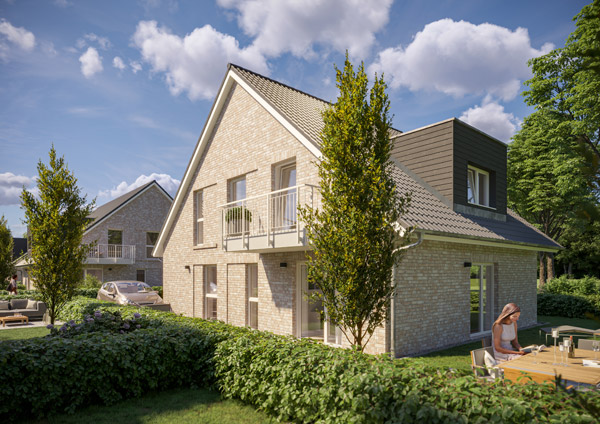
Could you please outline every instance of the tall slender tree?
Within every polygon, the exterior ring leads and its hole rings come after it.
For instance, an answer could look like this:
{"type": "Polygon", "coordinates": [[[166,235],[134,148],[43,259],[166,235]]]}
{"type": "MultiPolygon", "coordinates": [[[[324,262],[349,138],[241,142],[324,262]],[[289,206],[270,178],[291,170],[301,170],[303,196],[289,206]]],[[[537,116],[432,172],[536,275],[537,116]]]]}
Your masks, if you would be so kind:
{"type": "Polygon", "coordinates": [[[25,211],[25,223],[28,227],[31,245],[30,252],[30,274],[41,294],[42,300],[46,303],[51,323],[55,321],[57,314],[64,304],[72,298],[74,290],[81,279],[83,266],[88,250],[87,246],[80,245],[86,225],[86,217],[91,213],[94,202],[87,204],[86,198],[80,194],[76,178],[68,169],[63,157],[58,158],[53,145],[49,153],[49,167],[40,160],[37,167],[38,175],[37,183],[39,191],[39,199],[24,189],[21,195],[22,207],[25,211]]]}
{"type": "Polygon", "coordinates": [[[10,276],[14,273],[13,256],[13,238],[6,219],[3,214],[0,220],[0,289],[5,290],[7,285],[2,286],[6,278],[10,276]]]}
{"type": "Polygon", "coordinates": [[[324,126],[321,136],[322,159],[318,165],[322,203],[320,210],[305,209],[301,211],[313,251],[308,257],[308,281],[321,289],[313,295],[313,300],[322,299],[329,320],[340,328],[347,340],[362,351],[376,329],[387,319],[391,296],[394,292],[390,272],[401,254],[393,249],[399,238],[393,228],[408,206],[408,197],[397,192],[391,173],[390,152],[392,145],[389,135],[390,126],[389,103],[383,78],[376,75],[370,92],[363,62],[355,72],[346,54],[344,70],[336,69],[336,77],[339,94],[336,102],[323,113],[324,126]]]}

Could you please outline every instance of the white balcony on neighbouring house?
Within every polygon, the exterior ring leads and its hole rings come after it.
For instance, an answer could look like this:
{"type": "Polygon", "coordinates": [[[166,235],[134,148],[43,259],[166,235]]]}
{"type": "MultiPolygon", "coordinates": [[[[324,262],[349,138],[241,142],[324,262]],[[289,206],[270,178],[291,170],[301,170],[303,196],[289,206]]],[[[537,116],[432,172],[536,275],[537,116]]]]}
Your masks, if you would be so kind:
{"type": "Polygon", "coordinates": [[[306,184],[287,188],[221,205],[221,224],[222,244],[224,251],[247,251],[264,252],[278,250],[303,250],[307,248],[308,243],[304,226],[299,217],[299,207],[304,206],[316,209],[320,203],[320,198],[318,187],[306,184]]]}
{"type": "Polygon", "coordinates": [[[87,264],[135,264],[135,246],[133,245],[96,244],[89,252],[86,261],[87,264]]]}

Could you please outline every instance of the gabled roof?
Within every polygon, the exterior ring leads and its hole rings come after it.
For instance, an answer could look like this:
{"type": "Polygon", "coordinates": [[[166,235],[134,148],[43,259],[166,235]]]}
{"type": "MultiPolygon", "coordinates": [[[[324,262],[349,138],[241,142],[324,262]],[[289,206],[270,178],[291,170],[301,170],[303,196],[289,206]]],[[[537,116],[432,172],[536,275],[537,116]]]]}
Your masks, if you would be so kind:
{"type": "Polygon", "coordinates": [[[91,220],[86,229],[86,233],[101,222],[149,189],[153,186],[155,186],[172,202],[172,197],[154,180],[129,192],[105,204],[100,206],[91,213],[87,218],[91,220]]]}
{"type": "MultiPolygon", "coordinates": [[[[188,165],[181,183],[159,236],[153,255],[162,257],[166,240],[195,172],[230,91],[236,82],[260,104],[316,157],[320,158],[320,133],[324,125],[321,113],[330,103],[236,65],[229,64],[228,69],[188,165]]],[[[471,237],[515,244],[525,244],[553,250],[561,247],[533,227],[519,218],[511,210],[505,223],[454,212],[453,206],[445,203],[442,196],[414,175],[410,175],[401,165],[393,173],[402,191],[413,191],[412,207],[406,217],[409,224],[417,226],[420,230],[466,238],[471,237]]],[[[389,137],[396,137],[403,132],[391,128],[389,137]]]]}

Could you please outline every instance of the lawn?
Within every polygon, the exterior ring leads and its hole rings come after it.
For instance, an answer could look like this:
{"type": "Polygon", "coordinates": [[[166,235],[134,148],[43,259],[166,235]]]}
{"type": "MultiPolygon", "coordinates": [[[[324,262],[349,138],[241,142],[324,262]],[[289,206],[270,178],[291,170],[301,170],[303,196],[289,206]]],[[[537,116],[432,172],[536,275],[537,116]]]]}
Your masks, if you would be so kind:
{"type": "Polygon", "coordinates": [[[67,414],[55,415],[39,421],[29,421],[28,424],[83,424],[146,423],[150,424],[173,423],[183,424],[188,423],[220,424],[225,423],[269,423],[275,421],[265,414],[258,411],[251,407],[232,400],[222,400],[219,393],[205,389],[179,389],[146,395],[142,398],[129,399],[112,406],[92,406],[78,411],[74,414],[67,414]]]}
{"type": "Polygon", "coordinates": [[[42,337],[49,334],[51,332],[45,327],[34,327],[30,328],[20,328],[0,330],[0,341],[10,340],[25,339],[33,338],[38,337],[42,337]]]}
{"type": "MultiPolygon", "coordinates": [[[[477,341],[471,343],[435,352],[423,356],[408,359],[416,362],[438,367],[449,367],[457,369],[470,369],[471,365],[470,351],[482,347],[481,341],[477,341]]],[[[542,345],[546,343],[544,333],[540,334],[539,327],[569,325],[593,329],[600,328],[600,322],[588,319],[579,319],[548,316],[538,316],[538,322],[543,323],[549,323],[540,326],[518,331],[518,335],[519,343],[523,346],[534,344],[542,345]]],[[[548,338],[548,344],[552,343],[552,339],[548,338]]]]}

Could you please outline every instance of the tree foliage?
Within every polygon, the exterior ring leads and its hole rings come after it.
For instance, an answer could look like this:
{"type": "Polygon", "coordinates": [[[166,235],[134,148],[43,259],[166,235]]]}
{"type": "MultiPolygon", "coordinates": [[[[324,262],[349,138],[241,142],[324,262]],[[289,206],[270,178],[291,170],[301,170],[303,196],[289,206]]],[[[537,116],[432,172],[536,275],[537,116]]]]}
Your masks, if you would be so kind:
{"type": "MultiPolygon", "coordinates": [[[[14,273],[13,256],[13,238],[6,219],[5,219],[4,214],[0,219],[0,285],[4,284],[5,279],[14,273]]],[[[4,287],[0,286],[0,289],[4,290],[7,286],[5,284],[4,287]]]]}
{"type": "Polygon", "coordinates": [[[71,298],[81,278],[83,265],[89,247],[80,245],[86,225],[86,218],[92,210],[94,201],[88,205],[85,196],[81,196],[75,177],[68,169],[63,157],[58,158],[53,146],[49,153],[49,167],[39,161],[37,166],[38,178],[39,199],[24,189],[21,195],[22,207],[25,211],[25,221],[29,229],[31,245],[30,254],[30,275],[47,306],[50,319],[53,324],[59,309],[71,298]]]}
{"type": "Polygon", "coordinates": [[[600,0],[595,0],[590,4],[585,6],[575,18],[576,29],[569,37],[564,47],[556,49],[545,55],[530,60],[529,64],[533,73],[533,78],[526,82],[530,89],[524,93],[527,104],[541,110],[559,115],[558,125],[546,129],[550,133],[568,133],[574,136],[577,144],[573,146],[586,163],[584,169],[596,193],[600,187],[600,9],[600,0]]]}
{"type": "Polygon", "coordinates": [[[376,78],[369,93],[368,80],[362,62],[356,73],[347,56],[344,70],[335,69],[339,96],[336,102],[323,113],[324,127],[321,136],[322,159],[318,165],[322,205],[319,210],[305,209],[301,211],[313,252],[308,257],[308,280],[321,290],[313,295],[313,300],[322,300],[329,319],[339,327],[350,343],[362,350],[378,326],[387,319],[390,299],[393,293],[391,270],[401,254],[393,250],[398,239],[393,227],[408,206],[408,196],[399,195],[391,175],[390,152],[392,145],[389,135],[390,123],[388,98],[385,92],[386,85],[382,77],[376,78]]]}

